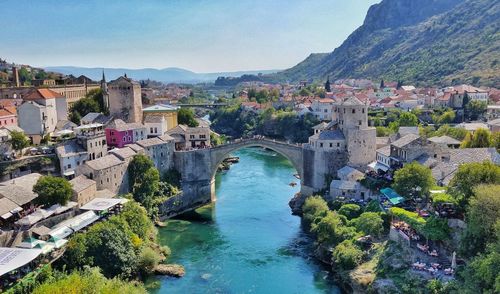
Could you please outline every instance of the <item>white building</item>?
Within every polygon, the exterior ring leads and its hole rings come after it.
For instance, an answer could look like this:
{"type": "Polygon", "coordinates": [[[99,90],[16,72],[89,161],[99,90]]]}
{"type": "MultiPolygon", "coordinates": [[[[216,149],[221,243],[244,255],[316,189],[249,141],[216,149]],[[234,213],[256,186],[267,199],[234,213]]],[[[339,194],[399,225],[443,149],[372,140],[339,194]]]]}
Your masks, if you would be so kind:
{"type": "Polygon", "coordinates": [[[160,136],[164,135],[167,132],[168,128],[167,121],[164,116],[160,115],[147,115],[144,120],[144,124],[146,128],[146,133],[148,138],[160,136]]]}
{"type": "Polygon", "coordinates": [[[316,99],[312,101],[312,102],[311,106],[314,116],[320,120],[326,120],[330,121],[332,119],[333,107],[333,106],[335,102],[333,99],[327,98],[323,98],[321,99],[316,99]]]}

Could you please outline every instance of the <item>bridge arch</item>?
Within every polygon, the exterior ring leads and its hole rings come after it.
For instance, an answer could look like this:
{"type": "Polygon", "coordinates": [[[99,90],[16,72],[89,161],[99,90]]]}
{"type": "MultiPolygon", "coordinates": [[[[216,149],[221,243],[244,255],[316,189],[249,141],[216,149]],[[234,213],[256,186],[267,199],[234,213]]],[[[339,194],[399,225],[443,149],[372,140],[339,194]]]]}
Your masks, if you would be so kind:
{"type": "Polygon", "coordinates": [[[230,153],[246,147],[261,147],[270,149],[280,154],[289,160],[299,175],[302,180],[303,176],[303,164],[302,147],[297,144],[293,144],[267,139],[261,139],[254,138],[250,139],[242,139],[226,144],[214,147],[211,148],[211,178],[214,178],[218,167],[222,162],[230,153]]]}

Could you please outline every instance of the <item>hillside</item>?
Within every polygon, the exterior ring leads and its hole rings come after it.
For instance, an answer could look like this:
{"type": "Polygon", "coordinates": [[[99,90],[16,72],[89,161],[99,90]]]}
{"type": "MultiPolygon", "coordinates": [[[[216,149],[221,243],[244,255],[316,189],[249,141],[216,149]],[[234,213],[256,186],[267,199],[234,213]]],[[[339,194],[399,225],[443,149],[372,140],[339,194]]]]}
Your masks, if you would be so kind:
{"type": "Polygon", "coordinates": [[[363,24],[346,39],[343,44],[328,54],[313,54],[294,67],[268,77],[274,80],[285,81],[297,81],[303,79],[325,80],[328,75],[331,79],[346,78],[362,78],[394,80],[401,80],[419,85],[470,83],[476,85],[500,87],[500,0],[384,0],[370,8],[363,24]]]}

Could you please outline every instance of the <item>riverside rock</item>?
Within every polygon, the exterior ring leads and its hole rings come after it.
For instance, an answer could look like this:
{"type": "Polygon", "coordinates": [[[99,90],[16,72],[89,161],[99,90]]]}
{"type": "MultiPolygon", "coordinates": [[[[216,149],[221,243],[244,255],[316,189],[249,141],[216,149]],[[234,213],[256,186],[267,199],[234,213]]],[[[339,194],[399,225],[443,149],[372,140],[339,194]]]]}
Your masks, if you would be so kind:
{"type": "Polygon", "coordinates": [[[183,266],[176,264],[160,264],[155,267],[154,272],[155,274],[159,275],[163,275],[175,277],[181,277],[185,275],[185,270],[183,266]]]}

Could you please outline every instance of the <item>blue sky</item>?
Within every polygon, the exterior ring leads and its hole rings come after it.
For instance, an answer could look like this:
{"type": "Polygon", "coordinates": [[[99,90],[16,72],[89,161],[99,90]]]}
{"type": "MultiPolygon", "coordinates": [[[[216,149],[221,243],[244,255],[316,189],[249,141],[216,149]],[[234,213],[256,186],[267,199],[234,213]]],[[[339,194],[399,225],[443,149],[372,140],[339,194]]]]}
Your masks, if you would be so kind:
{"type": "Polygon", "coordinates": [[[53,66],[68,65],[92,67],[162,68],[169,67],[180,67],[199,72],[206,72],[289,68],[314,52],[331,52],[355,29],[361,25],[370,5],[379,2],[378,0],[183,0],[144,1],[50,0],[0,0],[0,57],[11,61],[38,66],[53,66]]]}

